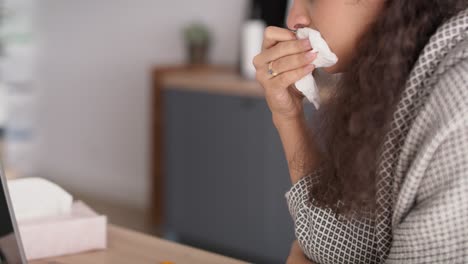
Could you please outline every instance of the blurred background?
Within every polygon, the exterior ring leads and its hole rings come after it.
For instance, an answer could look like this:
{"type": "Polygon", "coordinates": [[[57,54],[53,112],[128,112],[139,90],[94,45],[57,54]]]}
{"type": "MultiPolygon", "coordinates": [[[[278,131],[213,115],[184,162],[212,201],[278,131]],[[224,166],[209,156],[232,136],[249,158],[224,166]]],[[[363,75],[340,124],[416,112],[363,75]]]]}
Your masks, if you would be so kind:
{"type": "Polygon", "coordinates": [[[252,57],[259,52],[264,28],[269,25],[284,26],[289,1],[245,0],[177,0],[173,1],[153,0],[124,1],[120,0],[1,0],[0,91],[0,127],[2,142],[2,159],[9,178],[28,177],[42,177],[53,181],[109,218],[112,223],[255,263],[285,263],[294,234],[284,196],[290,185],[287,167],[278,136],[271,122],[271,115],[264,100],[261,87],[253,80],[255,72],[251,64],[252,57]]]}

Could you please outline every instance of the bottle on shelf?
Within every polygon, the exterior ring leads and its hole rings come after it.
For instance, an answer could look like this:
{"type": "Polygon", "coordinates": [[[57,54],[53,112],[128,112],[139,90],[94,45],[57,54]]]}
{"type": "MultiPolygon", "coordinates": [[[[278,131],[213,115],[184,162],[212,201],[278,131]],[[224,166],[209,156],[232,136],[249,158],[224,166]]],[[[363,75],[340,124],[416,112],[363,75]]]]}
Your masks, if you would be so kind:
{"type": "Polygon", "coordinates": [[[253,58],[259,53],[261,52],[261,47],[263,40],[263,36],[266,25],[264,21],[261,18],[261,8],[259,2],[256,0],[252,0],[251,2],[249,18],[245,21],[242,27],[241,64],[241,72],[242,76],[248,79],[255,79],[256,70],[252,62],[253,58]]]}

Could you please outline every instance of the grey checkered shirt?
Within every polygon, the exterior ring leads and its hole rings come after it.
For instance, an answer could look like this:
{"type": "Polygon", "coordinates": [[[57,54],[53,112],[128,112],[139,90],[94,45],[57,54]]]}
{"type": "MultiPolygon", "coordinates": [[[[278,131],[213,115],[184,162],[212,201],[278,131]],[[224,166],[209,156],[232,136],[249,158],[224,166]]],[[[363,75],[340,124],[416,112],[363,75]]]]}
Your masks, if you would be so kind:
{"type": "Polygon", "coordinates": [[[380,210],[377,217],[361,219],[345,219],[341,216],[336,217],[330,209],[324,209],[313,206],[309,201],[308,189],[315,181],[320,169],[296,183],[286,194],[289,209],[295,224],[295,232],[299,243],[305,254],[313,261],[320,264],[355,263],[468,263],[468,9],[451,19],[438,29],[425,47],[413,69],[393,117],[391,128],[386,136],[378,165],[377,203],[380,210]]]}

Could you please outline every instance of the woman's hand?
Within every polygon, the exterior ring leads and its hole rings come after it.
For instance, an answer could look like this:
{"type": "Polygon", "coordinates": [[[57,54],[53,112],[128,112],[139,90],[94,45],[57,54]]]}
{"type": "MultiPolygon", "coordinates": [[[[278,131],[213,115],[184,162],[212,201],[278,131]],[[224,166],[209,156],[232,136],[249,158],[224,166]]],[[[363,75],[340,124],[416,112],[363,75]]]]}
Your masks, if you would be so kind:
{"type": "Polygon", "coordinates": [[[257,71],[256,78],[263,87],[265,91],[266,99],[273,116],[274,121],[295,119],[303,117],[303,106],[302,102],[303,94],[293,87],[294,83],[314,71],[314,66],[310,63],[316,58],[316,54],[310,51],[311,47],[308,39],[302,40],[297,40],[295,34],[287,29],[276,27],[268,27],[265,31],[262,52],[254,58],[253,63],[257,71]],[[269,73],[270,67],[275,74],[269,73]]]}
{"type": "Polygon", "coordinates": [[[290,252],[290,254],[286,262],[286,264],[314,264],[314,263],[307,259],[301,249],[297,241],[297,240],[293,242],[290,252]]]}
{"type": "Polygon", "coordinates": [[[294,83],[313,71],[314,67],[311,63],[316,58],[316,54],[311,52],[310,40],[297,40],[294,33],[286,29],[275,27],[268,27],[265,31],[262,52],[254,58],[253,63],[257,71],[256,78],[263,87],[265,91],[265,97],[272,114],[273,122],[279,133],[282,142],[289,168],[291,180],[293,184],[295,183],[318,164],[319,158],[318,148],[316,148],[315,143],[311,141],[304,116],[302,100],[304,96],[294,87],[294,83]],[[270,68],[273,70],[274,74],[269,73],[270,68]]]}

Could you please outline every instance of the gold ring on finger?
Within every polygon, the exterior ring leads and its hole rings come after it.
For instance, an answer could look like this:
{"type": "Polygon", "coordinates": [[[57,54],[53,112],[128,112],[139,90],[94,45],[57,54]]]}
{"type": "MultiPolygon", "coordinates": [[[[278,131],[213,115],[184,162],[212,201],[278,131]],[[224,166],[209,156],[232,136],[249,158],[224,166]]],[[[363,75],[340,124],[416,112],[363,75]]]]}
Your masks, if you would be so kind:
{"type": "Polygon", "coordinates": [[[271,61],[270,63],[269,61],[268,68],[268,74],[273,77],[275,77],[279,74],[278,73],[274,71],[272,65],[273,67],[272,63],[273,65],[273,61],[271,61]]]}

